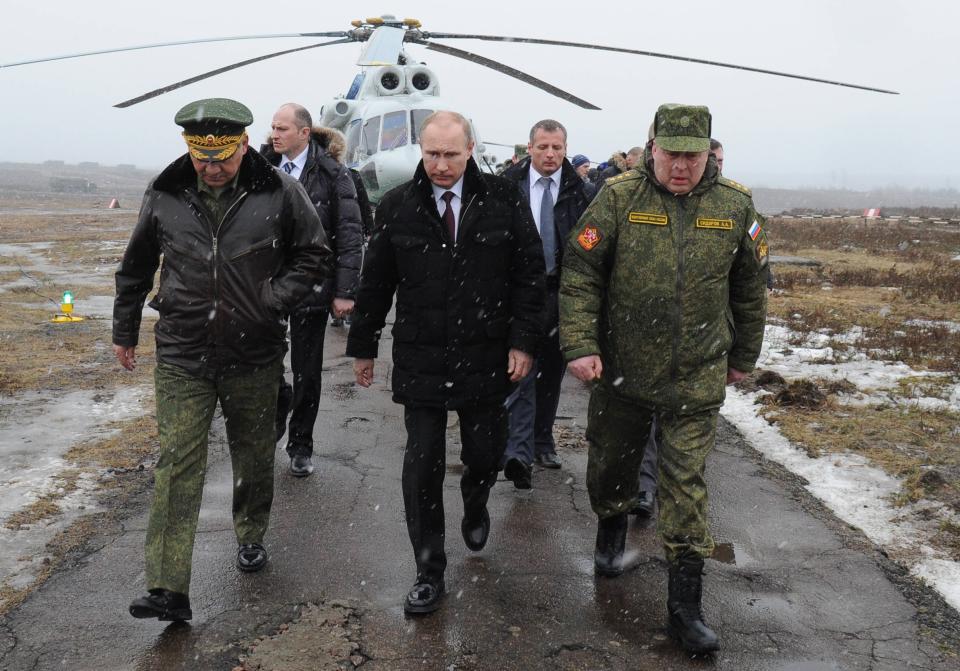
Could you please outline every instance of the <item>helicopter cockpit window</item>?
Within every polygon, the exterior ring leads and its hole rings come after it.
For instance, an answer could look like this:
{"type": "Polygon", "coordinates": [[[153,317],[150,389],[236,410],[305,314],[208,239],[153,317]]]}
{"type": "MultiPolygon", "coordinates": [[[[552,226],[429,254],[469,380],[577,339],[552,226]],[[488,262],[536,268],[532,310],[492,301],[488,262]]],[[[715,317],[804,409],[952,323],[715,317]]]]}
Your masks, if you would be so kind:
{"type": "Polygon", "coordinates": [[[423,122],[429,115],[433,113],[433,110],[425,109],[415,109],[411,111],[412,144],[419,144],[419,131],[423,122]]]}
{"type": "Polygon", "coordinates": [[[380,133],[381,117],[375,116],[366,120],[363,125],[363,141],[361,147],[361,152],[367,156],[375,154],[378,150],[378,141],[380,133]]]}
{"type": "Polygon", "coordinates": [[[408,137],[407,118],[406,110],[390,112],[383,115],[383,127],[380,146],[381,150],[390,150],[407,144],[408,137]]]}
{"type": "Polygon", "coordinates": [[[359,148],[361,137],[361,119],[354,119],[350,124],[347,130],[346,137],[347,145],[346,164],[353,164],[359,161],[359,148]]]}

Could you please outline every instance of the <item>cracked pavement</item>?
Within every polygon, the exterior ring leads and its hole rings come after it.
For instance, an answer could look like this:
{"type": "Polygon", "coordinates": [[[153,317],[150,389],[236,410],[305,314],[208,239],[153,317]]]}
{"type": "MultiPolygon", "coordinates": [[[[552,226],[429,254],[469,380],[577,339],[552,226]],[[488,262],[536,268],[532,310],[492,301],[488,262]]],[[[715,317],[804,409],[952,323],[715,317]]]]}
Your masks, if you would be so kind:
{"type": "MultiPolygon", "coordinates": [[[[289,476],[282,442],[277,451],[275,503],[266,543],[272,560],[263,572],[246,576],[233,568],[236,546],[230,519],[231,477],[222,426],[215,427],[195,553],[191,599],[195,618],[188,625],[131,619],[126,605],[145,590],[142,551],[148,499],[126,512],[124,523],[104,532],[0,624],[0,670],[232,669],[243,660],[264,669],[362,668],[367,669],[718,669],[786,671],[956,669],[956,628],[930,634],[931,622],[957,623],[957,616],[925,588],[907,578],[857,533],[837,521],[803,491],[801,484],[762,459],[723,421],[708,467],[713,535],[735,556],[734,563],[707,561],[703,610],[723,641],[716,657],[690,659],[665,634],[666,570],[652,524],[632,522],[627,546],[637,566],[616,580],[594,578],[592,560],[595,521],[585,491],[586,453],[577,439],[585,422],[586,392],[568,375],[561,403],[561,471],[534,470],[534,489],[523,493],[501,478],[490,498],[491,537],[483,552],[469,553],[460,538],[458,437],[451,417],[445,499],[447,518],[447,593],[441,611],[420,619],[405,618],[400,604],[414,577],[413,559],[404,523],[400,485],[404,437],[401,408],[389,400],[389,361],[378,361],[376,385],[367,391],[352,387],[352,361],[343,357],[345,331],[329,329],[323,401],[315,432],[315,474],[302,480],[289,476]],[[346,619],[300,619],[343,603],[346,619]]],[[[391,340],[385,336],[380,352],[388,356],[391,340]]]]}

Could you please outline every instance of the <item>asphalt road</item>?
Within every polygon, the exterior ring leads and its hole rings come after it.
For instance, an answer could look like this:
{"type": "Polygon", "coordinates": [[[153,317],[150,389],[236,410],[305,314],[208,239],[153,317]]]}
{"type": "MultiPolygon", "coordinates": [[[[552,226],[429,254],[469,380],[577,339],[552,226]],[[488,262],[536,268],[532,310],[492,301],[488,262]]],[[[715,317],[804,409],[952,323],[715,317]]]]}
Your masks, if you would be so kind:
{"type": "Polygon", "coordinates": [[[392,404],[387,386],[389,364],[381,359],[373,389],[354,387],[350,360],[337,356],[345,344],[343,330],[330,329],[327,338],[328,355],[324,399],[315,432],[317,472],[304,480],[288,476],[286,455],[278,448],[275,504],[267,544],[272,560],[263,572],[247,576],[234,569],[235,541],[230,519],[231,475],[221,426],[215,427],[196,549],[191,596],[194,618],[188,625],[135,620],[127,614],[127,603],[145,590],[142,552],[148,500],[124,513],[123,524],[102,531],[83,555],[59,572],[0,624],[0,670],[232,669],[243,661],[251,668],[297,670],[333,668],[394,669],[719,669],[783,671],[957,669],[949,632],[936,631],[936,622],[956,623],[956,615],[926,589],[905,578],[859,534],[834,520],[790,478],[765,462],[724,422],[708,467],[713,531],[722,551],[707,563],[704,604],[707,619],[721,637],[722,650],[713,657],[689,658],[665,634],[666,568],[652,526],[633,523],[627,545],[638,567],[615,580],[596,578],[591,567],[596,522],[585,491],[586,453],[581,441],[587,394],[569,375],[560,407],[561,471],[535,470],[533,491],[521,492],[502,479],[490,495],[491,537],[483,552],[469,553],[460,537],[459,463],[455,425],[449,433],[445,505],[447,513],[447,595],[441,611],[419,619],[405,618],[400,604],[416,573],[403,519],[400,478],[404,439],[400,407],[392,404]]]}

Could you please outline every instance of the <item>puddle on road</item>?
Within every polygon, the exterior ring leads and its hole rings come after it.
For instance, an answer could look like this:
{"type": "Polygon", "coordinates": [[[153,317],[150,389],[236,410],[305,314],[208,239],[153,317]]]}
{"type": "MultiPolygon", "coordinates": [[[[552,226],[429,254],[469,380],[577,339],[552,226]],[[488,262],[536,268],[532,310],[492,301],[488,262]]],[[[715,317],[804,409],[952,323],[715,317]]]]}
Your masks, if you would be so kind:
{"type": "Polygon", "coordinates": [[[755,563],[754,558],[746,552],[745,548],[741,544],[730,542],[715,543],[714,551],[710,558],[719,562],[734,565],[742,566],[755,563]]]}
{"type": "Polygon", "coordinates": [[[736,565],[736,555],[734,545],[733,543],[716,543],[711,558],[719,562],[736,565]]]}
{"type": "MultiPolygon", "coordinates": [[[[118,390],[83,390],[68,392],[33,392],[0,398],[0,525],[7,517],[51,490],[56,477],[70,466],[62,457],[72,446],[84,441],[113,433],[107,426],[110,422],[135,416],[143,412],[144,403],[152,392],[149,388],[124,387],[118,390]]],[[[55,533],[71,522],[90,504],[89,492],[95,484],[95,475],[81,479],[79,488],[56,501],[65,514],[16,531],[0,526],[0,543],[3,547],[16,548],[16,552],[0,552],[0,584],[8,580],[12,586],[22,586],[33,580],[33,566],[45,556],[45,546],[55,533]],[[25,556],[31,561],[20,561],[25,556]]]]}

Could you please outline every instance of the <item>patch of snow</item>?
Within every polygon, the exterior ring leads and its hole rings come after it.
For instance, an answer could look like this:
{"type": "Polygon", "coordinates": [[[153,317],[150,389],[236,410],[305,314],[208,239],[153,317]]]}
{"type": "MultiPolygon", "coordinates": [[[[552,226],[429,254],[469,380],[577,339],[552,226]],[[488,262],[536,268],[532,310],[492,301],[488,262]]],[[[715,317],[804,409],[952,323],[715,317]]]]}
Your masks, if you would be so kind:
{"type": "Polygon", "coordinates": [[[944,328],[951,333],[956,333],[960,332],[960,323],[949,321],[923,320],[918,319],[906,320],[905,324],[910,326],[929,327],[940,327],[944,328]]]}
{"type": "Polygon", "coordinates": [[[89,510],[94,504],[90,494],[99,476],[85,473],[79,480],[78,489],[55,501],[64,513],[15,532],[1,525],[10,515],[55,489],[55,478],[71,466],[62,456],[73,446],[94,438],[110,436],[114,431],[107,424],[141,414],[146,400],[152,395],[152,388],[125,388],[114,391],[31,392],[9,397],[0,397],[0,545],[18,550],[0,554],[0,583],[7,581],[14,587],[31,583],[38,564],[46,555],[45,546],[59,530],[63,529],[85,509],[89,510]],[[21,557],[29,557],[30,561],[21,561],[21,557]]]}
{"type": "Polygon", "coordinates": [[[739,429],[746,439],[755,449],[808,481],[806,488],[843,520],[861,529],[871,541],[884,547],[895,558],[909,566],[911,571],[922,577],[948,601],[953,608],[960,610],[960,563],[945,558],[924,543],[925,531],[918,523],[903,520],[913,510],[923,508],[929,512],[932,503],[926,502],[894,509],[889,500],[900,488],[900,482],[869,463],[864,457],[854,454],[829,455],[818,459],[811,458],[794,446],[773,426],[756,414],[755,396],[728,387],[726,400],[720,413],[739,429]]]}

